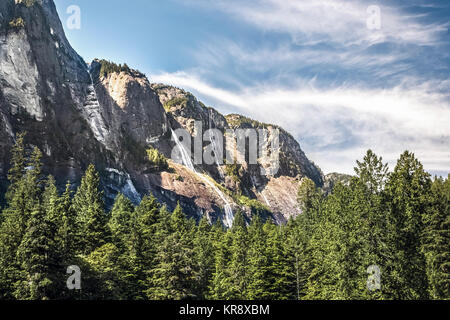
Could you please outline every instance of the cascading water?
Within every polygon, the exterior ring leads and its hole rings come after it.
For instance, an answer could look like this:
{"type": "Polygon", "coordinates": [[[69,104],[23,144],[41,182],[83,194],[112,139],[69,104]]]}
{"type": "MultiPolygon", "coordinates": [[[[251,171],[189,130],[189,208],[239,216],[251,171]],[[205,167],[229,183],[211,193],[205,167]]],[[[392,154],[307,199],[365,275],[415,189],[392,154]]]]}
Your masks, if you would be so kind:
{"type": "MultiPolygon", "coordinates": [[[[215,140],[213,135],[210,135],[209,138],[213,149],[214,155],[214,159],[220,174],[222,181],[224,178],[224,174],[219,162],[219,160],[217,154],[217,145],[216,140],[215,140]]],[[[211,113],[212,111],[210,109],[209,114],[209,128],[211,131],[212,127],[212,120],[211,113]]]]}
{"type": "Polygon", "coordinates": [[[270,209],[271,206],[269,200],[267,198],[264,193],[264,190],[259,190],[256,186],[253,176],[250,176],[250,179],[252,183],[253,187],[256,191],[256,192],[260,193],[265,201],[265,202],[270,209]]]}
{"type": "MultiPolygon", "coordinates": [[[[90,90],[88,100],[89,105],[85,106],[88,111],[89,109],[89,118],[88,120],[93,131],[94,135],[99,142],[105,143],[106,133],[107,135],[107,129],[103,119],[100,112],[100,105],[96,91],[94,81],[90,72],[90,68],[86,69],[90,79],[90,90]]],[[[107,145],[105,145],[108,150],[111,150],[107,145]]]]}
{"type": "Polygon", "coordinates": [[[206,177],[197,171],[194,166],[192,160],[184,146],[180,141],[178,137],[175,133],[171,127],[172,136],[181,155],[182,161],[184,165],[192,171],[202,180],[207,184],[215,191],[225,204],[224,206],[225,216],[225,225],[230,228],[232,227],[234,216],[232,209],[230,204],[221,190],[212,182],[206,177]]]}

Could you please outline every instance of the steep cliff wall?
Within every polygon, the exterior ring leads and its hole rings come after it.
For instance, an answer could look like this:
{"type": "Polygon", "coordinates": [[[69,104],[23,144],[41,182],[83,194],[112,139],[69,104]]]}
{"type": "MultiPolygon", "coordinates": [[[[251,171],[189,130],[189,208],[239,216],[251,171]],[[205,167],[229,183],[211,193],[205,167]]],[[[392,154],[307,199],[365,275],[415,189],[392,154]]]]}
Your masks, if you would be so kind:
{"type": "MultiPolygon", "coordinates": [[[[72,48],[66,38],[53,1],[49,0],[22,1],[1,0],[0,8],[0,193],[4,193],[11,147],[18,132],[27,131],[26,143],[40,147],[44,154],[45,173],[54,175],[61,187],[69,180],[76,186],[89,163],[93,163],[100,172],[107,201],[110,205],[119,191],[138,203],[144,194],[152,193],[171,210],[180,202],[187,214],[197,218],[207,214],[212,221],[219,219],[226,221],[226,210],[243,210],[250,219],[253,214],[261,214],[280,223],[299,212],[296,202],[296,194],[300,178],[307,175],[319,185],[323,185],[323,175],[317,167],[309,161],[293,137],[275,125],[265,124],[237,115],[224,116],[214,109],[206,106],[184,90],[161,84],[151,84],[145,75],[138,71],[102,60],[95,60],[88,65],[72,48]],[[214,128],[224,132],[228,129],[268,129],[270,139],[274,139],[274,131],[280,130],[280,168],[275,175],[261,175],[261,169],[268,167],[269,158],[259,154],[257,164],[248,164],[245,153],[236,155],[244,160],[238,165],[227,163],[198,164],[193,168],[168,160],[168,168],[157,170],[147,158],[147,149],[154,148],[169,159],[175,146],[170,129],[186,128],[194,139],[197,133],[194,127],[195,121],[200,121],[204,129],[214,128]]],[[[206,150],[212,143],[205,140],[201,145],[206,150]]]]}

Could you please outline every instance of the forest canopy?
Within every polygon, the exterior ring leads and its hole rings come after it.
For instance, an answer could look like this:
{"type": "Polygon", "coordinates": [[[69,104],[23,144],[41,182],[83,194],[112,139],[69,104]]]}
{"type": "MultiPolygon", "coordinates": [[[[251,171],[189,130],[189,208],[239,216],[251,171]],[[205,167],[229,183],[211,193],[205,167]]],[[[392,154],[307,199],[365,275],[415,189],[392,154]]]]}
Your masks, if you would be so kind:
{"type": "Polygon", "coordinates": [[[414,154],[406,151],[400,157],[392,173],[382,159],[370,151],[356,164],[355,175],[347,185],[337,183],[330,194],[326,194],[306,177],[300,182],[298,200],[301,211],[285,225],[278,226],[256,214],[248,224],[239,210],[236,214],[232,228],[226,230],[219,219],[212,224],[204,216],[199,222],[187,217],[179,206],[171,213],[150,194],[136,206],[122,194],[118,195],[111,210],[106,211],[98,173],[92,164],[88,167],[77,190],[68,183],[63,193],[59,192],[54,177],[43,175],[40,149],[27,152],[24,134],[19,134],[11,154],[11,166],[8,177],[10,184],[5,197],[7,203],[0,214],[0,299],[265,299],[277,300],[316,299],[450,299],[449,231],[450,219],[450,179],[431,178],[414,154]],[[66,284],[68,266],[78,266],[82,271],[81,290],[69,290],[66,284]],[[368,285],[374,276],[380,276],[379,287],[368,285]],[[369,274],[368,270],[379,270],[381,274],[369,274]]]}

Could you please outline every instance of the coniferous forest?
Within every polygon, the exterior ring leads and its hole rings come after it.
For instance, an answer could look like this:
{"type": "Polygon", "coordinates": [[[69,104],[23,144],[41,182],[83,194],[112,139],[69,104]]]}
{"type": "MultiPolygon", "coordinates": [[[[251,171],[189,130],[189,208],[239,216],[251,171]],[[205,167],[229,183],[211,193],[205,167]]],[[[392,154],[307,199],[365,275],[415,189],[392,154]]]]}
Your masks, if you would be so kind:
{"type": "Polygon", "coordinates": [[[76,191],[68,184],[62,195],[57,189],[54,178],[43,176],[40,150],[36,148],[28,153],[23,134],[18,136],[11,155],[10,184],[5,196],[5,205],[0,216],[0,299],[155,299],[221,299],[266,300],[330,299],[450,299],[450,179],[431,178],[414,154],[406,152],[401,155],[392,171],[370,149],[362,160],[356,163],[355,176],[348,185],[336,184],[330,194],[324,194],[311,180],[303,178],[297,197],[302,213],[282,227],[255,215],[249,225],[241,212],[237,212],[232,229],[226,230],[219,221],[211,226],[205,218],[198,222],[186,217],[179,206],[171,213],[148,194],[137,207],[119,193],[111,210],[106,211],[98,173],[90,165],[76,191]],[[81,271],[81,290],[68,290],[67,283],[69,266],[78,266],[81,271]],[[370,278],[378,276],[380,286],[369,290],[370,278]],[[371,274],[371,267],[376,266],[378,274],[371,274]]]}

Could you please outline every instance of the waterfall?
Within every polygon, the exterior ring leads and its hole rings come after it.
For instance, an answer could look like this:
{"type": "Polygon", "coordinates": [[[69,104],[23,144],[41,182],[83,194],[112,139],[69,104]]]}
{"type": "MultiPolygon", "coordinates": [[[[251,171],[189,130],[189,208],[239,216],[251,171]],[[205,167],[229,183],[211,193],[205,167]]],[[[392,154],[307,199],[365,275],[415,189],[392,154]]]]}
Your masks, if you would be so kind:
{"type": "Polygon", "coordinates": [[[183,165],[184,165],[196,173],[198,173],[197,172],[194,166],[191,158],[189,155],[189,154],[180,141],[178,137],[175,133],[171,127],[171,130],[172,136],[177,146],[182,158],[183,165]]]}
{"type": "Polygon", "coordinates": [[[108,150],[111,150],[107,144],[105,143],[108,130],[100,111],[100,105],[96,91],[94,82],[91,74],[89,69],[86,70],[88,74],[91,82],[89,87],[90,91],[88,94],[88,101],[86,101],[84,106],[87,112],[86,116],[87,116],[90,126],[93,132],[96,139],[100,142],[104,144],[108,150]]]}
{"type": "MultiPolygon", "coordinates": [[[[213,139],[213,135],[210,135],[209,138],[213,149],[214,155],[214,159],[216,163],[218,170],[222,180],[224,180],[224,174],[219,162],[219,160],[217,156],[217,144],[215,139],[213,139]]],[[[210,109],[208,113],[209,119],[209,129],[212,129],[212,122],[211,111],[210,109]]]]}
{"type": "Polygon", "coordinates": [[[188,152],[180,141],[178,137],[175,133],[171,127],[172,136],[181,155],[183,164],[192,171],[202,180],[211,187],[222,200],[225,204],[224,208],[225,214],[225,225],[230,228],[232,227],[234,216],[232,209],[230,204],[223,193],[215,184],[202,174],[198,172],[195,168],[191,158],[188,152]]]}
{"type": "Polygon", "coordinates": [[[270,203],[267,198],[264,194],[264,189],[259,190],[256,186],[254,179],[254,177],[250,175],[250,179],[252,183],[253,187],[254,188],[256,192],[260,193],[264,199],[266,203],[269,208],[271,207],[270,203]]]}

